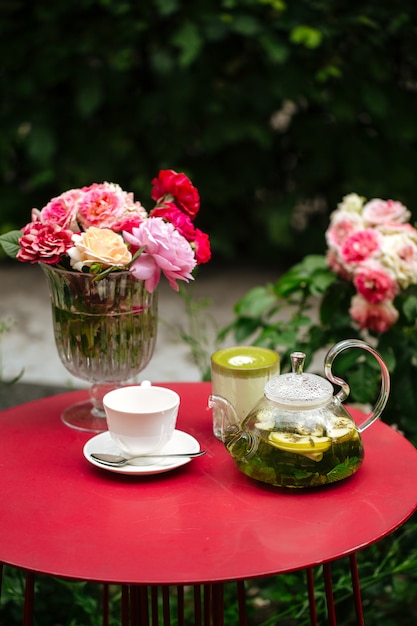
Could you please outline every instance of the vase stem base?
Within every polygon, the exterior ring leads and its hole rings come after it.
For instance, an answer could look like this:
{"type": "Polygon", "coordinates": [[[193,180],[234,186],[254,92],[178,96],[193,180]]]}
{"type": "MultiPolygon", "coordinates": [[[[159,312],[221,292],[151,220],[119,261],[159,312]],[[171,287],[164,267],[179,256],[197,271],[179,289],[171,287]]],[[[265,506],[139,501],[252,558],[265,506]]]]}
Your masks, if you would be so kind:
{"type": "Polygon", "coordinates": [[[108,430],[105,414],[99,415],[97,410],[93,412],[93,405],[91,401],[87,400],[72,405],[68,407],[62,412],[61,417],[62,422],[67,426],[76,430],[99,433],[108,430]]]}

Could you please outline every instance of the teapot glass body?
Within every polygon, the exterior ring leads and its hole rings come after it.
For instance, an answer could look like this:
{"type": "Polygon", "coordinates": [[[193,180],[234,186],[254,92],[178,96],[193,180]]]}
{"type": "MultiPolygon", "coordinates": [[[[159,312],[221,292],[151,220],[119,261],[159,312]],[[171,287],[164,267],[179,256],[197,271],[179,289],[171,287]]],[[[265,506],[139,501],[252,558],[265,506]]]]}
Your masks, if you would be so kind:
{"type": "Polygon", "coordinates": [[[271,402],[265,397],[253,410],[244,421],[238,432],[226,429],[224,443],[242,472],[255,480],[283,487],[315,487],[338,481],[352,475],[361,465],[364,455],[362,439],[358,428],[345,408],[337,399],[333,398],[324,406],[316,408],[291,410],[279,409],[270,407],[271,402]]]}

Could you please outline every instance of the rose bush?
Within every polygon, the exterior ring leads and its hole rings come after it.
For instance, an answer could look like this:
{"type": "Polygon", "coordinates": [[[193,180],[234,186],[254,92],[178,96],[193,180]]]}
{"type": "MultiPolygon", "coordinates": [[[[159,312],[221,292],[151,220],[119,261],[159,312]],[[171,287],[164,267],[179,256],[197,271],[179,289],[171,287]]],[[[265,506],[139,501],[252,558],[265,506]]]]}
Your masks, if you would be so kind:
{"type": "Polygon", "coordinates": [[[200,207],[199,193],[185,174],[169,170],[161,170],[157,178],[152,179],[151,197],[157,202],[149,214],[140,202],[134,200],[133,194],[125,191],[117,184],[106,182],[64,192],[59,196],[50,200],[41,210],[33,209],[30,222],[20,231],[13,231],[0,237],[0,242],[6,253],[20,261],[32,263],[40,262],[78,271],[97,274],[97,278],[110,271],[129,269],[136,278],[145,281],[146,288],[150,293],[157,287],[162,272],[168,280],[171,287],[178,292],[178,280],[187,281],[194,279],[192,273],[196,265],[208,262],[211,256],[209,236],[194,226],[194,222],[200,207]]]}
{"type": "MultiPolygon", "coordinates": [[[[303,350],[307,354],[306,364],[322,367],[324,350],[338,341],[349,338],[361,338],[376,347],[384,359],[390,371],[392,381],[390,398],[383,418],[398,425],[417,443],[417,387],[415,383],[417,376],[417,230],[407,222],[411,213],[401,203],[389,200],[374,199],[368,202],[356,194],[348,194],[331,216],[329,226],[325,234],[328,247],[326,256],[309,255],[283,275],[276,283],[251,289],[235,306],[235,320],[220,332],[220,341],[232,331],[237,343],[249,342],[278,350],[282,358],[283,371],[290,366],[289,354],[295,350],[303,350]]],[[[375,400],[379,384],[379,373],[372,358],[352,351],[337,358],[337,374],[349,382],[351,389],[350,402],[371,403],[375,400]]]]}

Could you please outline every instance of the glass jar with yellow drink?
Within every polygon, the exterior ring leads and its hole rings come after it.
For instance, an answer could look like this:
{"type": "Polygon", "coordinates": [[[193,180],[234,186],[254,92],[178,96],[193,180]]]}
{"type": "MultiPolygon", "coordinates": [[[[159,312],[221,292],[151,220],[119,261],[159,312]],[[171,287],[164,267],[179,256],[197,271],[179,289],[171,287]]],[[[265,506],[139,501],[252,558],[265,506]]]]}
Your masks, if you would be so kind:
{"type": "MultiPolygon", "coordinates": [[[[255,346],[234,346],[217,351],[211,357],[211,368],[212,393],[225,398],[235,407],[238,427],[263,394],[265,385],[271,377],[278,375],[280,370],[280,362],[279,355],[274,351],[266,348],[255,346]]],[[[213,409],[213,432],[218,439],[222,439],[221,433],[222,423],[221,409],[215,405],[213,409]]]]}

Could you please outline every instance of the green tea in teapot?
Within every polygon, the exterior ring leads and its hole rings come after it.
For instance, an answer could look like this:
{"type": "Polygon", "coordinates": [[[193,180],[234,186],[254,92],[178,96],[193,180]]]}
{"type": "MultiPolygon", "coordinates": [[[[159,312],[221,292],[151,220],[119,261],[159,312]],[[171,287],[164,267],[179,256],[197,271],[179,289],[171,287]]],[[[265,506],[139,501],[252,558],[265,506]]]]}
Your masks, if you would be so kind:
{"type": "MultiPolygon", "coordinates": [[[[361,438],[352,420],[341,416],[330,421],[327,428],[316,428],[308,434],[301,426],[290,431],[284,430],[264,430],[262,422],[256,423],[252,433],[256,432],[259,438],[257,448],[253,455],[236,455],[236,463],[240,470],[251,478],[277,486],[292,487],[311,487],[320,486],[341,480],[356,472],[363,459],[363,447],[361,438]]],[[[241,445],[246,445],[242,439],[241,445]]],[[[232,438],[229,443],[233,446],[232,438]]]]}

